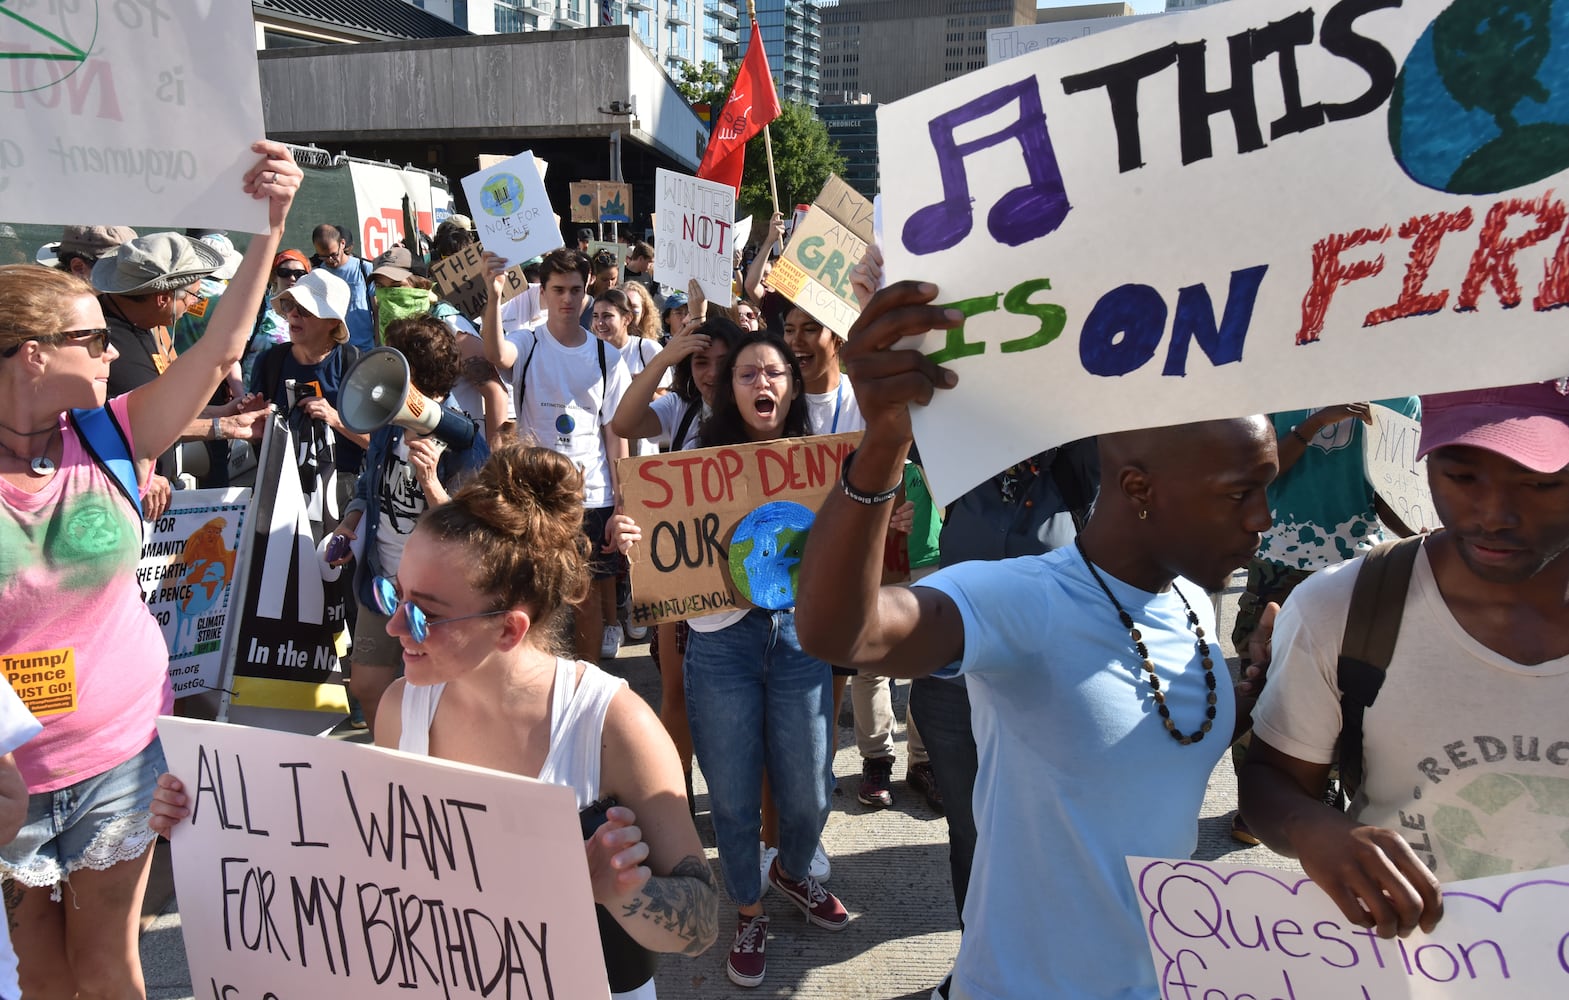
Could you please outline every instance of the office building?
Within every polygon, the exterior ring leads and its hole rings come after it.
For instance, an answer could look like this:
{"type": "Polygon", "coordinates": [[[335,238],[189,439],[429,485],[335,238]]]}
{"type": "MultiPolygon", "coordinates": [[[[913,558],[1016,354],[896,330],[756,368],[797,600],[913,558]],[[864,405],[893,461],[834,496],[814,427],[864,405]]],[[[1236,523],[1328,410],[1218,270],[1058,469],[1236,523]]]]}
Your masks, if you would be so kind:
{"type": "Polygon", "coordinates": [[[878,159],[876,111],[879,106],[871,101],[870,94],[846,94],[826,95],[816,109],[817,115],[825,124],[830,137],[847,163],[841,177],[857,192],[870,199],[880,190],[878,159]]]}
{"type": "Polygon", "coordinates": [[[865,93],[877,104],[894,101],[987,65],[987,29],[1036,24],[1037,14],[1035,0],[841,0],[822,5],[822,91],[865,93]]]}
{"type": "MultiPolygon", "coordinates": [[[[822,26],[819,4],[808,0],[757,0],[756,7],[762,40],[780,100],[817,105],[822,82],[819,69],[823,61],[822,26]]],[[[739,12],[739,43],[737,57],[743,59],[750,40],[751,24],[744,7],[739,12]]]]}
{"type": "Polygon", "coordinates": [[[405,0],[472,32],[483,35],[617,25],[630,25],[639,39],[656,54],[658,62],[671,72],[683,61],[699,64],[706,61],[722,65],[734,56],[737,42],[738,6],[735,0],[405,0]]]}

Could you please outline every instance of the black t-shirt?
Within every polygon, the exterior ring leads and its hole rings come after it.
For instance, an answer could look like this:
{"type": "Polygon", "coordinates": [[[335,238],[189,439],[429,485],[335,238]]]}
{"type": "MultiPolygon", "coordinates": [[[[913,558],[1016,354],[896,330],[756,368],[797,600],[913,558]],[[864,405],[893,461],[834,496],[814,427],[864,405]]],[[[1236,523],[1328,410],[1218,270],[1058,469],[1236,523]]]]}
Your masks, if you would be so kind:
{"type": "MultiPolygon", "coordinates": [[[[339,393],[342,377],[351,362],[346,360],[347,345],[338,344],[324,360],[313,365],[303,364],[294,357],[291,345],[283,344],[269,349],[258,358],[253,368],[249,390],[262,393],[273,403],[283,409],[289,406],[285,382],[292,379],[301,385],[310,384],[336,409],[339,404],[339,393]],[[274,368],[279,374],[272,385],[262,384],[274,368]],[[269,362],[269,355],[276,351],[282,363],[269,362]]],[[[357,473],[362,467],[364,452],[360,446],[334,432],[335,465],[339,471],[350,474],[357,473]]]]}
{"type": "MultiPolygon", "coordinates": [[[[111,399],[129,392],[154,380],[161,373],[155,358],[161,356],[158,338],[152,331],[137,327],[125,318],[109,302],[102,300],[111,344],[119,354],[110,367],[107,396],[111,399]]],[[[177,472],[173,447],[158,458],[157,473],[172,479],[177,472]]]]}

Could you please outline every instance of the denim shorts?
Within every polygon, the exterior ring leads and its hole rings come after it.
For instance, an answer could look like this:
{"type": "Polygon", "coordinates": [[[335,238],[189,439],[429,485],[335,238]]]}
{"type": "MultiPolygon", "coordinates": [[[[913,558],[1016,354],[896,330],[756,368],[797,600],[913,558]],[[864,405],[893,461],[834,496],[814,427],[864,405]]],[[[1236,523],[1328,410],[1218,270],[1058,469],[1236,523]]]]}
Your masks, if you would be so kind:
{"type": "Polygon", "coordinates": [[[12,842],[0,849],[0,875],[34,888],[56,886],[79,869],[104,870],[116,864],[141,857],[157,840],[148,823],[150,805],[158,777],[167,770],[160,742],[156,738],[142,752],[110,770],[61,789],[30,795],[26,821],[12,842]]]}

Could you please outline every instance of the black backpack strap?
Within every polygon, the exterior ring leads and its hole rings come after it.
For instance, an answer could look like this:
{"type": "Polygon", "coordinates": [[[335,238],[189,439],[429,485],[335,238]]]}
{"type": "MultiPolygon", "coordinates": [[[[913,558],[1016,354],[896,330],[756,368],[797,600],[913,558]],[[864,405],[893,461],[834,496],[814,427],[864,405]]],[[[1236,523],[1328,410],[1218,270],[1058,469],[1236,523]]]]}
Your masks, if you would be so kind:
{"type": "Polygon", "coordinates": [[[671,450],[680,450],[689,430],[701,411],[702,401],[698,399],[688,403],[677,424],[670,445],[671,450]]]}
{"type": "Polygon", "coordinates": [[[1337,680],[1341,693],[1342,728],[1337,751],[1342,784],[1348,797],[1354,797],[1365,775],[1363,718],[1366,709],[1375,703],[1398,640],[1409,584],[1423,536],[1418,535],[1378,546],[1365,555],[1354,585],[1337,664],[1337,680]]]}
{"type": "Polygon", "coordinates": [[[602,393],[601,408],[604,403],[604,398],[608,391],[608,370],[606,356],[606,349],[604,341],[596,338],[596,342],[598,346],[598,362],[602,379],[602,393]]]}
{"type": "Polygon", "coordinates": [[[514,407],[520,421],[523,419],[521,407],[526,393],[526,381],[528,370],[538,344],[538,336],[536,332],[530,331],[532,339],[530,348],[525,358],[517,381],[516,396],[514,407]]]}

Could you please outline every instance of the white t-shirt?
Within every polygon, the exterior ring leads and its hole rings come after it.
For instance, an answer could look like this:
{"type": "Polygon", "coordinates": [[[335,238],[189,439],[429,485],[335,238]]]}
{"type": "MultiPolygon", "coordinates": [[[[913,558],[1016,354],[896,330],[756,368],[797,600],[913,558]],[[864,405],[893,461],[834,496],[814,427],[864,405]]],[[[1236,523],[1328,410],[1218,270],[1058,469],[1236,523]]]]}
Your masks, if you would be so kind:
{"type": "MultiPolygon", "coordinates": [[[[1442,882],[1569,864],[1569,714],[1569,656],[1533,665],[1517,664],[1478,642],[1456,621],[1439,591],[1425,548],[1416,561],[1394,654],[1375,702],[1363,713],[1364,781],[1350,812],[1358,822],[1398,831],[1442,882]]],[[[1355,579],[1363,560],[1359,558],[1317,572],[1294,591],[1276,622],[1269,679],[1254,715],[1254,733],[1277,750],[1313,764],[1330,762],[1341,730],[1337,662],[1355,579]]]]}
{"type": "Polygon", "coordinates": [[[814,435],[862,431],[866,426],[847,376],[841,375],[837,388],[826,393],[806,395],[810,433],[814,435]]]}
{"type": "Polygon", "coordinates": [[[673,451],[697,447],[698,435],[702,421],[708,417],[709,410],[706,404],[700,404],[701,410],[689,423],[681,442],[672,441],[689,404],[673,392],[668,392],[652,401],[650,408],[658,419],[661,427],[659,442],[668,445],[673,451]]]}
{"type": "MultiPolygon", "coordinates": [[[[0,755],[12,753],[42,731],[42,725],[28,710],[9,684],[0,683],[0,755]]],[[[15,998],[20,996],[17,959],[9,937],[8,921],[0,919],[0,998],[15,998]]]]}
{"type": "MultiPolygon", "coordinates": [[[[450,391],[449,398],[455,407],[474,420],[482,437],[485,431],[485,408],[480,389],[461,376],[450,391]]],[[[447,326],[460,336],[469,335],[477,339],[481,336],[475,326],[467,319],[456,314],[442,318],[447,326]]],[[[508,380],[502,379],[506,395],[506,407],[505,420],[515,420],[515,411],[513,399],[513,387],[508,380]]]]}
{"type": "Polygon", "coordinates": [[[542,305],[541,294],[541,287],[537,282],[528,286],[526,290],[503,304],[500,309],[500,315],[503,332],[509,334],[517,330],[541,325],[545,319],[545,312],[542,305]]]}
{"type": "Polygon", "coordinates": [[[508,335],[518,354],[509,376],[513,383],[519,435],[567,456],[583,471],[586,509],[605,508],[613,505],[611,473],[602,429],[609,424],[630,381],[621,353],[583,330],[584,342],[573,348],[564,347],[544,326],[536,331],[520,330],[508,335]],[[601,350],[606,364],[602,372],[600,362],[601,350]]]}
{"type": "MultiPolygon", "coordinates": [[[[978,761],[974,798],[977,841],[952,995],[987,1000],[1044,996],[1060,1000],[1147,1000],[1161,995],[1125,857],[1188,858],[1196,847],[1199,813],[1211,772],[1226,749],[1235,724],[1235,707],[1220,648],[1209,645],[1220,692],[1212,731],[1201,742],[1180,746],[1165,730],[1130,636],[1073,545],[1045,554],[995,562],[971,561],[946,568],[914,585],[936,589],[954,599],[965,628],[961,673],[967,680],[978,761]]],[[[1187,734],[1204,720],[1207,692],[1192,630],[1178,592],[1146,593],[1101,571],[1106,583],[1141,629],[1175,725],[1187,734]]],[[[1208,637],[1215,635],[1212,604],[1198,584],[1176,581],[1208,637]]]]}
{"type": "MultiPolygon", "coordinates": [[[[634,335],[629,337],[626,343],[620,350],[623,359],[627,366],[629,378],[634,378],[646,369],[649,361],[659,353],[662,349],[658,342],[634,335]]],[[[645,438],[629,440],[629,455],[636,456],[657,454],[659,441],[645,438]]],[[[668,388],[672,382],[672,373],[668,368],[661,378],[659,384],[660,388],[668,388]]]]}
{"type": "MultiPolygon", "coordinates": [[[[394,461],[386,462],[379,482],[372,485],[379,495],[378,506],[377,553],[384,575],[395,575],[401,563],[401,553],[420,516],[429,506],[410,461],[406,432],[397,429],[398,438],[391,450],[394,461]]],[[[362,475],[375,475],[377,470],[367,468],[362,475]]]]}

